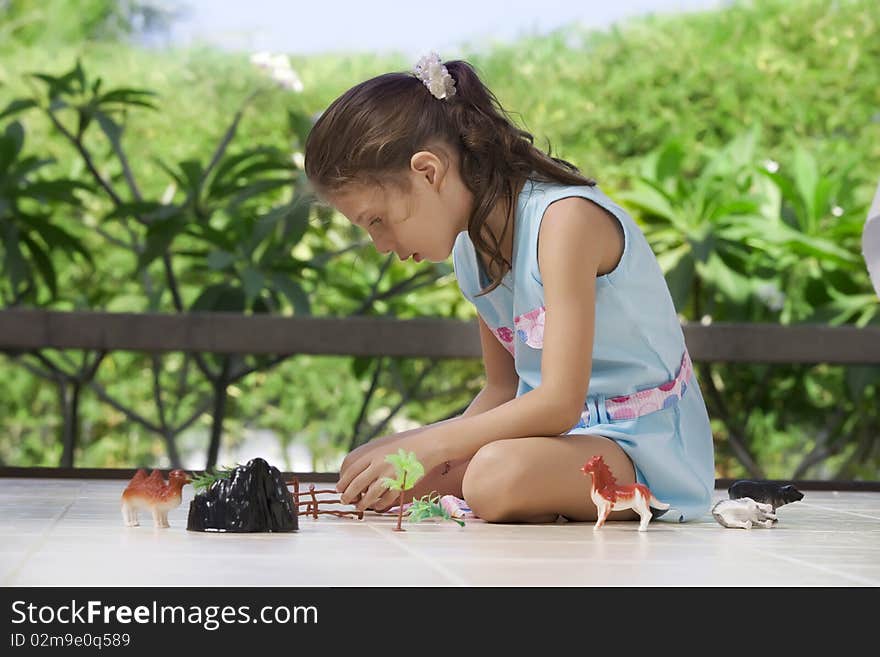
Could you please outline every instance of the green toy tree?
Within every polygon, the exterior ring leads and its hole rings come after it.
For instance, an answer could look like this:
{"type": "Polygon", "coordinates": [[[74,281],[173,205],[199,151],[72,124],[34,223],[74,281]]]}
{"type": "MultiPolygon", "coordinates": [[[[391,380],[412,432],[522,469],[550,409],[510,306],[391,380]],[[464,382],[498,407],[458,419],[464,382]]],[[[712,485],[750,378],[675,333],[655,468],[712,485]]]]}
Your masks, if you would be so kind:
{"type": "Polygon", "coordinates": [[[435,493],[426,495],[418,499],[413,501],[409,509],[409,522],[420,522],[426,519],[436,517],[454,521],[462,527],[466,524],[461,520],[452,516],[440,503],[440,495],[435,493]]]}
{"type": "Polygon", "coordinates": [[[398,522],[395,531],[406,531],[401,527],[403,512],[403,500],[405,491],[411,489],[424,474],[424,467],[418,460],[414,452],[407,452],[400,448],[397,454],[388,454],[384,460],[394,465],[396,478],[383,477],[382,483],[392,490],[400,491],[398,522]]]}

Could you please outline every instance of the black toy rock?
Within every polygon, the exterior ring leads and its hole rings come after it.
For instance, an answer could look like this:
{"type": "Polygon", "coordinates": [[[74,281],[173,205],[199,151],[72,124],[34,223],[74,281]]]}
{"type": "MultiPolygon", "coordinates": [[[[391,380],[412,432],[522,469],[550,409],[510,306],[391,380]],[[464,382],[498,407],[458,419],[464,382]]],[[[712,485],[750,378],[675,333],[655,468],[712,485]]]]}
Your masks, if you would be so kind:
{"type": "Polygon", "coordinates": [[[278,469],[270,465],[262,458],[254,458],[245,465],[234,468],[227,478],[218,479],[204,492],[197,495],[190,503],[187,530],[194,531],[257,532],[290,532],[298,529],[297,507],[278,469]]]}
{"type": "Polygon", "coordinates": [[[804,495],[791,484],[784,485],[767,482],[761,482],[745,480],[740,480],[733,483],[728,489],[729,499],[750,498],[759,503],[772,505],[774,511],[780,506],[803,499],[804,495]]]}

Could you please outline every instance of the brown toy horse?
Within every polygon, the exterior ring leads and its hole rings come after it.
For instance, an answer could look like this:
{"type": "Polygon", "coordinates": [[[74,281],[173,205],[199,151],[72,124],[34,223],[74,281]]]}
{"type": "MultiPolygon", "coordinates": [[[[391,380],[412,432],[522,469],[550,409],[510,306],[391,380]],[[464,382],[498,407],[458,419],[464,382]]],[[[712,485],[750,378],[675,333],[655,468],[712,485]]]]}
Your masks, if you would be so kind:
{"type": "Polygon", "coordinates": [[[122,514],[125,525],[130,527],[139,525],[138,514],[139,509],[149,510],[152,514],[155,527],[169,527],[167,516],[168,511],[181,505],[183,486],[191,481],[187,473],[181,469],[171,470],[168,483],[164,481],[159,470],[154,470],[148,477],[144,469],[139,469],[131,480],[122,494],[122,514]]]}
{"type": "Polygon", "coordinates": [[[598,510],[598,518],[593,530],[599,529],[605,522],[610,512],[619,510],[632,509],[638,513],[640,517],[639,531],[645,531],[652,517],[650,506],[662,510],[668,509],[669,505],[658,500],[645,485],[639,484],[624,486],[617,485],[613,475],[601,456],[597,455],[588,460],[582,469],[582,473],[592,475],[591,498],[598,510]]]}

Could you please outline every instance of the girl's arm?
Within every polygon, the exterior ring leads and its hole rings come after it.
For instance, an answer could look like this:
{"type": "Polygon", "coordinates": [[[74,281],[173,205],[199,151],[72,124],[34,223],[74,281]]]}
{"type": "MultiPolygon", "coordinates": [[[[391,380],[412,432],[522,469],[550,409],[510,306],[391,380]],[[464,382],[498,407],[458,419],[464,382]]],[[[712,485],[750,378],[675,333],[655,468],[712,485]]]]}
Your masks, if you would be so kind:
{"type": "MultiPolygon", "coordinates": [[[[497,407],[515,398],[516,396],[517,388],[510,389],[497,385],[487,384],[477,395],[465,411],[460,415],[442,422],[458,420],[460,418],[467,417],[479,414],[497,407]]],[[[441,423],[435,423],[419,429],[424,429],[434,426],[441,423]]]]}
{"type": "Polygon", "coordinates": [[[516,397],[516,387],[511,390],[501,386],[488,384],[475,397],[469,406],[461,415],[412,429],[374,439],[352,450],[345,458],[340,468],[340,474],[354,461],[366,453],[378,447],[387,446],[405,437],[419,433],[429,428],[435,427],[467,417],[476,415],[499,406],[516,397]]]}
{"type": "Polygon", "coordinates": [[[374,439],[352,451],[345,459],[340,469],[340,474],[357,459],[376,448],[388,446],[401,439],[459,419],[473,416],[495,408],[515,398],[520,383],[513,359],[478,313],[478,321],[482,354],[486,377],[486,384],[463,413],[459,416],[406,431],[374,439]]]}

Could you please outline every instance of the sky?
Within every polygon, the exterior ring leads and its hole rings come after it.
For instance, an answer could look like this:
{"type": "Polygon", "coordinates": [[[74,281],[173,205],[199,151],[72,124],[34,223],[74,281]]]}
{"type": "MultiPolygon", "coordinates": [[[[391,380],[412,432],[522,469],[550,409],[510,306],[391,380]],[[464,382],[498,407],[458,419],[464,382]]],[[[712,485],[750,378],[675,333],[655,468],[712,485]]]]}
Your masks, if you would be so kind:
{"type": "Polygon", "coordinates": [[[345,51],[396,52],[415,58],[431,50],[452,56],[462,45],[510,41],[527,34],[542,34],[577,21],[589,28],[605,28],[626,17],[652,13],[663,14],[712,9],[730,4],[730,0],[471,0],[445,0],[441,2],[396,2],[389,0],[326,0],[322,2],[293,0],[247,0],[243,2],[208,0],[168,0],[165,4],[178,7],[185,13],[175,21],[168,35],[157,37],[161,42],[182,45],[209,43],[228,50],[254,52],[262,50],[298,55],[345,51]]]}

